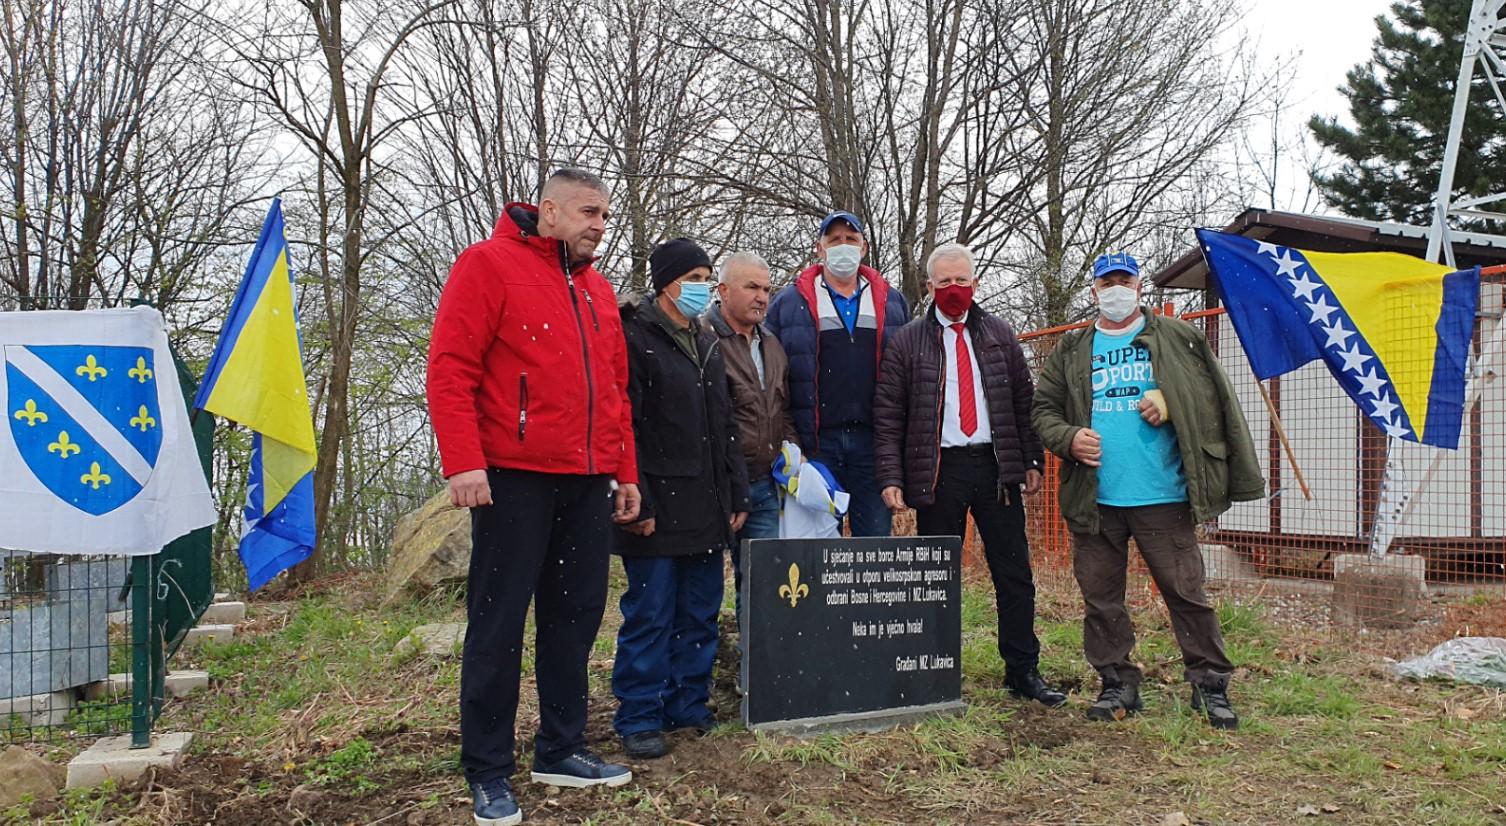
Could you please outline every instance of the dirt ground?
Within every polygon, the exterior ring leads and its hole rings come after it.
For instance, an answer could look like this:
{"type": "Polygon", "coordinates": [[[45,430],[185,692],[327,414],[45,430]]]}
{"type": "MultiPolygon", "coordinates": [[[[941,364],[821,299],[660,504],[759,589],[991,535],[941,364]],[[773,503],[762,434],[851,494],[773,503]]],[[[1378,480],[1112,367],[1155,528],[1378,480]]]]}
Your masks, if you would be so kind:
{"type": "MultiPolygon", "coordinates": [[[[1137,597],[1138,657],[1147,671],[1147,713],[1121,725],[1091,724],[1082,715],[1098,685],[1080,655],[1079,611],[1073,589],[1049,578],[1042,583],[1038,610],[1046,673],[1073,691],[1068,709],[1050,710],[1008,697],[994,645],[990,588],[970,581],[964,599],[964,714],[882,732],[797,739],[756,735],[738,725],[731,646],[721,648],[714,695],[722,725],[705,738],[676,733],[670,757],[632,764],[635,782],[618,789],[555,790],[515,778],[526,824],[843,824],[1506,823],[1506,694],[1482,688],[1396,682],[1386,675],[1384,657],[1419,652],[1452,635],[1506,635],[1506,604],[1494,599],[1437,604],[1430,620],[1407,634],[1376,635],[1357,645],[1355,634],[1302,621],[1273,622],[1282,599],[1220,606],[1231,654],[1241,667],[1232,694],[1245,722],[1238,734],[1213,732],[1189,710],[1172,635],[1153,598],[1137,597]]],[[[394,657],[390,647],[417,623],[459,617],[454,599],[436,599],[395,611],[376,608],[371,581],[356,578],[294,600],[257,602],[236,643],[208,648],[175,666],[208,668],[213,684],[206,694],[172,702],[157,729],[196,731],[195,751],[180,770],[154,773],[132,787],[79,794],[6,814],[9,822],[147,824],[400,824],[426,826],[470,823],[469,800],[458,766],[457,660],[394,657]]],[[[610,667],[616,612],[613,603],[593,660],[589,744],[610,759],[623,759],[611,725],[610,667]]],[[[519,766],[528,766],[536,711],[531,683],[519,712],[519,766]]]]}

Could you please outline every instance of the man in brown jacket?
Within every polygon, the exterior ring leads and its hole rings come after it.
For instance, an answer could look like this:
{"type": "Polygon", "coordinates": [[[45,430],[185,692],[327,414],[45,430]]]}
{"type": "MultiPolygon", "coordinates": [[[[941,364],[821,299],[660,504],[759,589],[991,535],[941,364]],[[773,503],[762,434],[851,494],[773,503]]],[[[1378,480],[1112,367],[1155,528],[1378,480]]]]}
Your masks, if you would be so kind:
{"type": "Polygon", "coordinates": [[[718,336],[726,368],[734,415],[745,458],[749,482],[749,511],[732,550],[739,619],[741,625],[741,588],[740,543],[747,539],[777,538],[779,529],[779,504],[770,472],[783,440],[797,441],[789,410],[788,359],[781,345],[763,324],[770,300],[771,286],[769,266],[754,252],[737,252],[724,259],[719,270],[718,302],[701,315],[702,326],[718,336]]]}
{"type": "Polygon", "coordinates": [[[1045,451],[1030,422],[1033,387],[1023,351],[1008,323],[973,304],[974,258],[967,246],[951,243],[938,246],[925,264],[935,304],[927,313],[905,325],[891,340],[880,367],[874,405],[875,463],[884,502],[897,512],[914,505],[920,535],[963,535],[969,512],[978,526],[996,594],[999,650],[1006,667],[1006,687],[1014,694],[1055,708],[1066,703],[1066,695],[1045,683],[1038,670],[1040,644],[1034,632],[1034,590],[1020,489],[1032,494],[1040,488],[1045,451]]]}

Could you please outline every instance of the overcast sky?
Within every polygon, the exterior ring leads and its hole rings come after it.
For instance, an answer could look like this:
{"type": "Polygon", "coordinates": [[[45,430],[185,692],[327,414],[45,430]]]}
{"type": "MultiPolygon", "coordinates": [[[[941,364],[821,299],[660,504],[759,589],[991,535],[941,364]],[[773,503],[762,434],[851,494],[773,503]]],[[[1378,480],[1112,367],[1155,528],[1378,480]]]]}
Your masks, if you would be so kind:
{"type": "Polygon", "coordinates": [[[1244,24],[1249,33],[1258,40],[1260,54],[1270,60],[1293,56],[1292,79],[1294,91],[1293,105],[1305,116],[1314,112],[1337,113],[1345,110],[1345,102],[1336,90],[1350,67],[1368,59],[1376,32],[1374,18],[1388,11],[1392,0],[1259,0],[1247,6],[1244,24]]]}

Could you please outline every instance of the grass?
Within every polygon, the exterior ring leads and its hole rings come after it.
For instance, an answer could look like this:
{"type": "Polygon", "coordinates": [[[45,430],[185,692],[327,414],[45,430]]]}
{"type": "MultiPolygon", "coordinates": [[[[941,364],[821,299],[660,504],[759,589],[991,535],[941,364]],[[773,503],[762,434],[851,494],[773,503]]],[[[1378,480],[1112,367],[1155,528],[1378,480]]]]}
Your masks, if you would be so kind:
{"type": "MultiPolygon", "coordinates": [[[[1213,731],[1190,709],[1179,656],[1163,611],[1153,605],[1137,611],[1138,660],[1146,666],[1145,713],[1119,725],[1091,724],[1081,717],[1098,684],[1081,657],[1081,628],[1073,592],[1045,582],[1039,604],[1044,672],[1075,689],[1068,709],[1052,711],[1008,697],[996,648],[993,596],[986,584],[969,583],[963,595],[964,712],[873,734],[829,734],[800,739],[753,733],[730,721],[702,740],[677,739],[672,757],[639,766],[636,783],[616,790],[546,793],[519,786],[529,823],[649,823],[1157,823],[1176,810],[1198,823],[1498,823],[1506,819],[1506,694],[1437,683],[1396,683],[1384,677],[1378,658],[1337,637],[1321,638],[1276,624],[1254,603],[1226,601],[1217,605],[1231,658],[1241,666],[1230,691],[1244,722],[1237,733],[1213,731]]],[[[458,765],[458,658],[396,657],[392,648],[418,624],[461,619],[461,604],[452,593],[382,608],[360,583],[293,603],[254,604],[250,626],[232,642],[207,644],[173,666],[207,668],[213,681],[210,692],[171,702],[158,729],[198,731],[189,773],[150,795],[131,789],[72,792],[50,807],[0,812],[6,822],[146,824],[196,822],[193,805],[213,806],[218,822],[295,822],[284,806],[299,787],[326,795],[341,816],[310,814],[303,822],[367,822],[400,811],[409,823],[442,824],[466,820],[465,792],[458,765]]],[[[593,744],[612,756],[610,662],[618,617],[613,599],[591,662],[593,744]]],[[[532,688],[525,686],[519,720],[525,742],[536,712],[532,688]]],[[[726,719],[736,708],[723,680],[718,695],[726,719]]]]}

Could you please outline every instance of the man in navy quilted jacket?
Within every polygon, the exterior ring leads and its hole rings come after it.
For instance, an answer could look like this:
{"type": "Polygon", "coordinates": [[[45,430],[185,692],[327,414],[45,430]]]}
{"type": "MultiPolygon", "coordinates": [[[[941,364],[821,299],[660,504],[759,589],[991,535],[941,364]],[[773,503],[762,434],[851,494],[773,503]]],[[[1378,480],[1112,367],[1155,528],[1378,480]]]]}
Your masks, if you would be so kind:
{"type": "Polygon", "coordinates": [[[900,291],[891,288],[878,271],[861,263],[868,250],[862,221],[851,212],[835,211],[821,221],[815,247],[818,262],[800,273],[772,301],[765,323],[782,344],[789,358],[790,408],[804,453],[826,465],[852,498],[849,510],[850,531],[853,536],[889,536],[892,528],[891,515],[880,494],[875,474],[873,440],[873,399],[884,348],[889,337],[909,320],[909,309],[900,291]]]}

